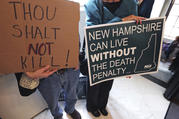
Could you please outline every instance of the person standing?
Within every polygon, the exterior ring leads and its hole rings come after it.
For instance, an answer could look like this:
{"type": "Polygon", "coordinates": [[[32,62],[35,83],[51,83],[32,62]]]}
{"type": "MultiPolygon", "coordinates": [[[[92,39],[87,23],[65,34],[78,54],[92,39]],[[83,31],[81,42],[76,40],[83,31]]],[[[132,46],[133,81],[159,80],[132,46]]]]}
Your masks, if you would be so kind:
{"type": "MultiPolygon", "coordinates": [[[[127,21],[134,20],[138,23],[139,21],[141,24],[141,20],[144,20],[145,18],[137,16],[137,4],[136,0],[90,0],[85,4],[86,18],[86,22],[87,26],[97,25],[100,24],[105,24],[109,23],[127,21]]],[[[108,111],[106,110],[106,106],[108,101],[109,93],[112,87],[113,81],[114,80],[109,80],[95,85],[93,86],[89,86],[88,84],[87,99],[87,105],[86,103],[87,110],[93,114],[93,116],[98,117],[100,116],[100,111],[102,114],[102,115],[106,116],[108,115],[108,111]]]]}
{"type": "Polygon", "coordinates": [[[81,116],[79,112],[75,109],[75,105],[77,101],[77,94],[76,90],[79,78],[79,69],[70,68],[57,70],[55,69],[51,70],[50,66],[46,66],[46,67],[39,69],[34,72],[16,73],[16,75],[20,92],[22,96],[27,96],[35,91],[35,87],[34,89],[27,89],[25,88],[20,85],[20,81],[24,76],[29,80],[39,80],[39,84],[38,87],[37,87],[43,97],[47,103],[52,115],[53,115],[54,119],[62,119],[63,113],[63,112],[58,103],[59,98],[61,90],[63,89],[64,91],[65,97],[64,95],[65,105],[65,112],[73,118],[71,119],[81,119],[81,116]]]}

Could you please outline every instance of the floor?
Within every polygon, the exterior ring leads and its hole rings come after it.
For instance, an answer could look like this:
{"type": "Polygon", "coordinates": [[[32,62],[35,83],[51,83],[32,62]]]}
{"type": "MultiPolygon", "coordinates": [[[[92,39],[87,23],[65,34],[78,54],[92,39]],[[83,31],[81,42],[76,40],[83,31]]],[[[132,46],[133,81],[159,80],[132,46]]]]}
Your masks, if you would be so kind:
{"type": "MultiPolygon", "coordinates": [[[[169,105],[169,102],[163,97],[163,93],[165,90],[164,88],[160,86],[141,76],[135,76],[137,75],[131,77],[130,79],[125,77],[121,78],[115,79],[112,90],[111,89],[109,100],[107,107],[108,112],[109,110],[109,115],[105,117],[106,116],[101,116],[98,118],[93,117],[90,113],[88,113],[85,107],[86,102],[84,101],[86,100],[78,100],[77,104],[76,105],[77,110],[81,113],[82,119],[164,119],[165,114],[169,105]]],[[[51,115],[49,110],[45,110],[45,111],[36,116],[34,119],[54,119],[51,115]]],[[[71,119],[69,116],[64,113],[63,118],[64,119],[71,119]]],[[[60,102],[61,105],[63,105],[63,102],[60,102]]]]}

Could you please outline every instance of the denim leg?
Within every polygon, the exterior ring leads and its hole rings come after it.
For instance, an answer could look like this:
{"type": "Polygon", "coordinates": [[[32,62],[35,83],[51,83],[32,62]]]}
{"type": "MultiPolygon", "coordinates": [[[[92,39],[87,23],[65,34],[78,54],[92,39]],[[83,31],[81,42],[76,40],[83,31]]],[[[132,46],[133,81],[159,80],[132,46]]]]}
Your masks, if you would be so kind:
{"type": "Polygon", "coordinates": [[[78,84],[80,71],[78,70],[71,69],[67,69],[64,74],[64,78],[63,76],[64,81],[64,85],[65,99],[65,112],[69,114],[70,114],[74,111],[76,102],[77,100],[77,86],[78,84]]]}
{"type": "Polygon", "coordinates": [[[51,112],[54,117],[61,117],[63,116],[63,112],[58,103],[58,101],[60,93],[61,87],[62,89],[60,82],[60,78],[55,72],[54,74],[48,77],[49,78],[42,79],[41,78],[40,83],[38,87],[38,88],[43,97],[47,103],[49,108],[51,112]]]}

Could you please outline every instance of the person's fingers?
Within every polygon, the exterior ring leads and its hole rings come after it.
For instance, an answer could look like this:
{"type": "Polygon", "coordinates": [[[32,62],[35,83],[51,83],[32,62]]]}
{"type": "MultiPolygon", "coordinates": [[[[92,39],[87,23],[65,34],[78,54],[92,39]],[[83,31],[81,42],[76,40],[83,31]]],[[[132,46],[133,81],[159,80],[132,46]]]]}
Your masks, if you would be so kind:
{"type": "Polygon", "coordinates": [[[142,20],[138,20],[140,21],[140,24],[142,24],[142,20]]]}
{"type": "Polygon", "coordinates": [[[131,77],[132,76],[127,76],[125,77],[130,79],[131,77]]]}
{"type": "Polygon", "coordinates": [[[136,18],[135,18],[137,22],[135,23],[140,24],[138,23],[142,24],[142,20],[146,20],[145,19],[144,17],[140,17],[136,16],[136,18]]]}
{"type": "Polygon", "coordinates": [[[57,71],[57,69],[55,68],[50,70],[50,66],[48,65],[44,67],[35,71],[36,72],[25,72],[25,74],[29,77],[33,79],[45,78],[57,71]]]}
{"type": "Polygon", "coordinates": [[[46,72],[48,69],[49,71],[50,65],[46,65],[46,66],[40,69],[39,71],[46,72]]]}
{"type": "Polygon", "coordinates": [[[137,25],[138,25],[139,20],[137,19],[135,20],[137,25]]]}
{"type": "Polygon", "coordinates": [[[141,20],[145,20],[147,19],[143,17],[139,17],[138,15],[138,19],[141,20]]]}
{"type": "Polygon", "coordinates": [[[146,18],[138,16],[132,15],[122,18],[122,21],[128,21],[135,20],[136,22],[137,25],[140,21],[141,20],[145,20],[146,18]]]}
{"type": "Polygon", "coordinates": [[[146,18],[145,17],[141,17],[140,16],[141,20],[146,20],[146,18]]]}
{"type": "Polygon", "coordinates": [[[57,69],[53,69],[55,70],[49,70],[46,72],[44,72],[40,78],[46,78],[51,75],[57,71],[57,69]]]}
{"type": "Polygon", "coordinates": [[[58,70],[53,70],[49,72],[48,76],[56,72],[58,70]]]}
{"type": "Polygon", "coordinates": [[[59,69],[55,68],[49,71],[52,72],[53,72],[53,73],[57,71],[59,69]]]}

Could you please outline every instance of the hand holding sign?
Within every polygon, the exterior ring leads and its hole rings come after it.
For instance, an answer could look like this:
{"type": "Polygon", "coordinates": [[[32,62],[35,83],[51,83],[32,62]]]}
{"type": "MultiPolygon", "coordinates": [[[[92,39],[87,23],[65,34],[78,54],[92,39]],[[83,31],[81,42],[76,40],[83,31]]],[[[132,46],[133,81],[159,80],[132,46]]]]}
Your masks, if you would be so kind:
{"type": "Polygon", "coordinates": [[[31,78],[34,79],[46,78],[51,75],[58,70],[56,69],[50,69],[50,66],[48,65],[44,67],[33,72],[25,72],[26,75],[31,78]]]}
{"type": "Polygon", "coordinates": [[[133,15],[129,15],[129,16],[123,18],[122,21],[128,21],[135,20],[138,25],[138,23],[142,24],[142,20],[145,20],[145,18],[143,17],[133,15]]]}

